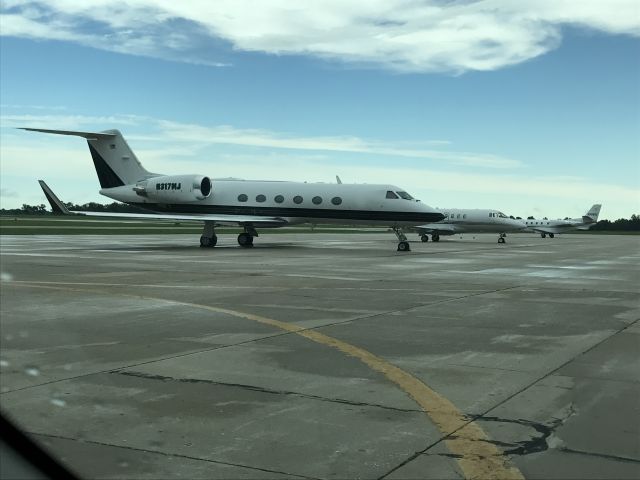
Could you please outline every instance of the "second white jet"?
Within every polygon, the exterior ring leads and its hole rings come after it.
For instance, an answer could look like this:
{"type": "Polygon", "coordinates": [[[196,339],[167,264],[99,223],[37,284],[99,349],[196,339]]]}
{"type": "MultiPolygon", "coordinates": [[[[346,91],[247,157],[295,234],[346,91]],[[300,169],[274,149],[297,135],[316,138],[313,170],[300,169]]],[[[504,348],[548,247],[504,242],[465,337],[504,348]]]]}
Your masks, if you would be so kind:
{"type": "Polygon", "coordinates": [[[444,219],[438,222],[418,226],[414,228],[420,236],[423,242],[428,242],[430,233],[433,242],[438,242],[441,235],[451,235],[467,233],[498,233],[498,243],[505,243],[507,233],[524,230],[527,226],[524,221],[508,216],[501,212],[496,210],[482,209],[436,209],[444,215],[444,219]]]}

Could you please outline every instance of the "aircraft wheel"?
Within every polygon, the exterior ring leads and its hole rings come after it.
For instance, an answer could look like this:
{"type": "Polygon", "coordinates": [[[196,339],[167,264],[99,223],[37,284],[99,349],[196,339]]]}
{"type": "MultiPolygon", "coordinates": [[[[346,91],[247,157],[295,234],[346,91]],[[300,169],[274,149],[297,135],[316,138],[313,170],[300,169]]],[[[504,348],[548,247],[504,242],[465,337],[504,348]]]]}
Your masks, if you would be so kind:
{"type": "Polygon", "coordinates": [[[499,237],[498,242],[499,243],[504,244],[506,241],[504,237],[499,237]]]}
{"type": "Polygon", "coordinates": [[[554,238],[554,234],[553,233],[549,233],[549,237],[552,238],[554,238]]]}
{"type": "Polygon", "coordinates": [[[406,241],[402,241],[398,243],[397,251],[410,251],[410,246],[408,242],[406,241]]]}
{"type": "Polygon", "coordinates": [[[429,239],[428,235],[424,234],[422,234],[421,237],[421,241],[424,242],[428,242],[429,240],[429,239]]]}
{"type": "Polygon", "coordinates": [[[546,238],[546,234],[545,233],[541,233],[541,238],[546,238]]]}
{"type": "Polygon", "coordinates": [[[200,237],[200,247],[207,248],[215,247],[217,243],[217,236],[208,237],[204,235],[200,237]]]}
{"type": "Polygon", "coordinates": [[[249,234],[245,232],[238,235],[238,242],[241,247],[252,247],[253,245],[253,237],[249,234]]]}
{"type": "Polygon", "coordinates": [[[440,238],[439,235],[435,234],[437,235],[432,235],[432,241],[435,242],[439,242],[440,238]]]}

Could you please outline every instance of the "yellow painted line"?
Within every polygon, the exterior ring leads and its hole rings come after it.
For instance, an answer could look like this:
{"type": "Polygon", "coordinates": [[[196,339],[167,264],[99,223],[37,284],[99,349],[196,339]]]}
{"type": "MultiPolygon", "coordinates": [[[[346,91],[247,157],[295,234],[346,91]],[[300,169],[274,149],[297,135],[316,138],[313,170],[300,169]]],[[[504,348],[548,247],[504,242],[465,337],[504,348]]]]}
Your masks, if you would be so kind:
{"type": "Polygon", "coordinates": [[[297,325],[249,313],[224,308],[147,296],[45,285],[40,285],[35,282],[8,282],[4,285],[26,286],[87,293],[116,294],[121,296],[201,309],[224,314],[253,321],[297,334],[317,343],[331,347],[360,360],[370,368],[382,374],[390,381],[408,394],[422,409],[445,437],[445,443],[450,452],[456,456],[456,460],[465,477],[470,480],[524,479],[522,473],[511,463],[498,447],[489,442],[489,438],[477,423],[473,422],[446,398],[436,392],[416,377],[368,351],[335,338],[297,325]]]}

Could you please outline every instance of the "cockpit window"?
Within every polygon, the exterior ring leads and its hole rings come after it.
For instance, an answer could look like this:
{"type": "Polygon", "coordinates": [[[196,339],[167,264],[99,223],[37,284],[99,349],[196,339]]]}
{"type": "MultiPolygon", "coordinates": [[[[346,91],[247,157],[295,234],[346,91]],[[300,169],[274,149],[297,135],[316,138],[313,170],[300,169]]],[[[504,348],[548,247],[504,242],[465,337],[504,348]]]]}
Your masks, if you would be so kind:
{"type": "Polygon", "coordinates": [[[389,199],[398,199],[399,197],[392,191],[387,191],[386,194],[386,198],[389,199]]]}
{"type": "Polygon", "coordinates": [[[397,191],[399,192],[395,192],[403,199],[408,200],[413,200],[413,197],[406,192],[402,191],[397,191]]]}
{"type": "Polygon", "coordinates": [[[508,218],[504,213],[500,212],[498,212],[498,217],[503,218],[508,218]]]}

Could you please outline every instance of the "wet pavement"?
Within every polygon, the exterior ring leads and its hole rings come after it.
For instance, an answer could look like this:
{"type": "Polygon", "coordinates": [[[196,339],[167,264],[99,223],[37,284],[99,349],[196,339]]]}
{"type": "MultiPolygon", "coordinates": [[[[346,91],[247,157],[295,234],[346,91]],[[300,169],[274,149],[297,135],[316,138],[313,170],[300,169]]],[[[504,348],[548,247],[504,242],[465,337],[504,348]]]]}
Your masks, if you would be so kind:
{"type": "Polygon", "coordinates": [[[239,248],[233,235],[221,236],[215,249],[200,249],[194,235],[94,236],[1,236],[1,408],[78,473],[93,478],[490,478],[639,478],[640,466],[640,236],[566,235],[549,240],[532,234],[510,235],[506,245],[498,245],[493,235],[458,236],[435,243],[412,242],[412,252],[396,252],[394,234],[263,234],[252,249],[239,248]]]}

